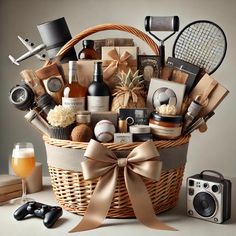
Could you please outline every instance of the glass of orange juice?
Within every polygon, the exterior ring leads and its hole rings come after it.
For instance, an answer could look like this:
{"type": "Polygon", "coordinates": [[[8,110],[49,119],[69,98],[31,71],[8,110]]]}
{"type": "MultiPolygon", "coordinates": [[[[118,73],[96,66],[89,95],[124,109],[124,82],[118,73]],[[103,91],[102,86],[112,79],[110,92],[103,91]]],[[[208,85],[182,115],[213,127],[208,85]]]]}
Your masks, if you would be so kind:
{"type": "Polygon", "coordinates": [[[27,201],[26,192],[26,177],[27,177],[31,174],[35,167],[35,157],[33,144],[29,142],[20,142],[15,144],[12,153],[12,168],[16,175],[22,178],[22,202],[26,202],[27,201]]]}

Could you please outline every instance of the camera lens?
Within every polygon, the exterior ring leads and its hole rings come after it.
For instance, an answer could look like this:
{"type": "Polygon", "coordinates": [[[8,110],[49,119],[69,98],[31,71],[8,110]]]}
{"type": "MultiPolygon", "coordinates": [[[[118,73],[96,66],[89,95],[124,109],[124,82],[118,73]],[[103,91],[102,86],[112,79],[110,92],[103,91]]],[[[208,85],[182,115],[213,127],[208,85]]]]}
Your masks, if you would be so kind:
{"type": "Polygon", "coordinates": [[[132,117],[128,117],[126,118],[127,122],[128,125],[133,125],[134,123],[134,118],[132,117]]]}
{"type": "Polygon", "coordinates": [[[204,217],[209,217],[213,215],[216,209],[216,204],[214,198],[209,194],[205,192],[199,192],[194,198],[193,203],[194,207],[198,214],[204,217]]]}
{"type": "Polygon", "coordinates": [[[212,191],[215,193],[219,191],[219,187],[217,185],[213,185],[212,187],[212,191]]]}

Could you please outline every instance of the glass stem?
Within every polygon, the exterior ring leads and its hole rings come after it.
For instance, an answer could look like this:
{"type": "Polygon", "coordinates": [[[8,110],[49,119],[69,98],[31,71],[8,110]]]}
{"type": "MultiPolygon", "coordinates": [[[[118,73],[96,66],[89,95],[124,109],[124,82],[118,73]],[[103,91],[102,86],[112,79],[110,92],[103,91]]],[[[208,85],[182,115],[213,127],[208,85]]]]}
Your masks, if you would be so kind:
{"type": "Polygon", "coordinates": [[[26,181],[23,177],[22,180],[22,203],[25,203],[27,201],[26,196],[26,181]]]}

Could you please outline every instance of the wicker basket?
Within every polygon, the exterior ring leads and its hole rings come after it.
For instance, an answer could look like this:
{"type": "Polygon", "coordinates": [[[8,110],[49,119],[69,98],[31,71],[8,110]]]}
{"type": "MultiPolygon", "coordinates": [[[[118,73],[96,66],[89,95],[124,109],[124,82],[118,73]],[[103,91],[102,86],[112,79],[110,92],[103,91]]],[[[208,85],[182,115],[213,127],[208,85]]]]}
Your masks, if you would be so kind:
{"type": "MultiPolygon", "coordinates": [[[[82,159],[83,153],[86,149],[88,143],[74,142],[67,140],[60,140],[54,139],[44,136],[44,140],[47,152],[49,171],[54,192],[58,202],[64,209],[77,214],[83,215],[87,207],[96,185],[97,180],[91,181],[85,181],[81,171],[75,168],[74,164],[68,167],[70,161],[79,163],[82,159]],[[63,160],[67,167],[60,164],[63,160]],[[68,157],[68,155],[74,155],[74,157],[68,157]],[[78,158],[76,157],[78,151],[78,158]]],[[[182,179],[186,160],[189,137],[182,137],[176,140],[168,140],[154,141],[154,143],[160,153],[161,158],[164,163],[164,167],[162,171],[160,180],[155,182],[145,179],[144,180],[156,214],[165,211],[174,207],[177,203],[180,188],[182,183],[182,179]]],[[[130,26],[114,24],[103,24],[85,30],[77,35],[71,40],[59,51],[58,56],[62,56],[72,47],[82,39],[94,33],[105,30],[118,30],[127,32],[136,36],[148,44],[148,45],[157,56],[159,52],[158,47],[150,37],[139,30],[130,26]]],[[[125,185],[123,175],[119,174],[117,184],[111,207],[107,217],[122,218],[135,217],[129,198],[125,185]]],[[[109,143],[103,145],[115,152],[129,153],[134,148],[141,143],[135,142],[131,144],[121,144],[109,143]]]]}

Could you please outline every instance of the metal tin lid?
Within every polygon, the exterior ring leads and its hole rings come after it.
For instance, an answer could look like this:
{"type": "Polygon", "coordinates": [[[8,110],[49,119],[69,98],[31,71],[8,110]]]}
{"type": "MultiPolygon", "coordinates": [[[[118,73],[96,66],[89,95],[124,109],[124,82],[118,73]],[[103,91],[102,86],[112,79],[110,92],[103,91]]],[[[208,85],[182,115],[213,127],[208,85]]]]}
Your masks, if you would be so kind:
{"type": "Polygon", "coordinates": [[[179,115],[161,115],[155,112],[152,112],[150,116],[150,118],[156,121],[168,122],[175,123],[181,123],[183,121],[183,117],[179,115]]]}
{"type": "Polygon", "coordinates": [[[151,132],[151,128],[147,125],[131,125],[133,126],[129,126],[129,129],[130,133],[137,134],[143,134],[150,133],[151,132]]]}
{"type": "Polygon", "coordinates": [[[80,124],[85,123],[83,124],[87,124],[91,122],[91,112],[87,111],[79,111],[78,113],[77,111],[76,118],[76,122],[80,124]]]}

